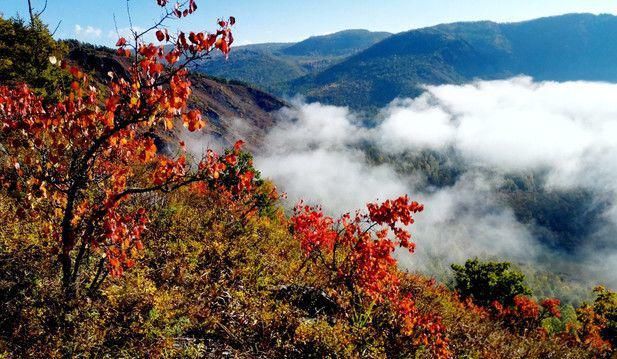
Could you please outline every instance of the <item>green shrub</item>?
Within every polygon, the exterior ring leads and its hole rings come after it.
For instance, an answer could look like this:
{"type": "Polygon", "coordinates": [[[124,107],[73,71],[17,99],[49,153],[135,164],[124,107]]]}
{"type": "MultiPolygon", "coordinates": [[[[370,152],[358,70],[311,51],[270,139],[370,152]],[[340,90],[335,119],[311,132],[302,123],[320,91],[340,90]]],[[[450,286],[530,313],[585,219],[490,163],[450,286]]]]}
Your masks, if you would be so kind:
{"type": "Polygon", "coordinates": [[[62,87],[63,82],[68,84],[68,75],[59,65],[67,53],[68,49],[66,45],[60,42],[56,42],[51,35],[47,26],[37,19],[31,24],[26,24],[22,19],[4,19],[0,17],[0,83],[4,84],[19,83],[26,83],[39,94],[47,98],[54,98],[58,89],[62,87]],[[53,65],[54,57],[56,63],[53,65]]]}
{"type": "Polygon", "coordinates": [[[487,306],[496,301],[507,306],[514,304],[514,298],[518,295],[531,295],[531,291],[525,283],[525,277],[522,273],[510,268],[511,264],[507,262],[482,262],[476,259],[466,261],[464,266],[455,264],[451,266],[455,275],[455,288],[463,298],[471,298],[479,305],[487,306]]]}

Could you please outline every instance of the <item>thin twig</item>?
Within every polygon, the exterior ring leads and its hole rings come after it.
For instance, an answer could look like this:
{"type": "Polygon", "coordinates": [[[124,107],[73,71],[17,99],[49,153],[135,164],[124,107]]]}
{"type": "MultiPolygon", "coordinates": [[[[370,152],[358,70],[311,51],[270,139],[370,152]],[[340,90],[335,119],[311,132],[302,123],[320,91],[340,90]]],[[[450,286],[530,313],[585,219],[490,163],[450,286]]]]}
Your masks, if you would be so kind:
{"type": "Polygon", "coordinates": [[[48,2],[49,1],[45,0],[44,6],[43,6],[42,10],[37,13],[36,16],[36,17],[40,17],[40,15],[42,15],[46,9],[47,7],[48,2]]]}
{"type": "Polygon", "coordinates": [[[133,25],[132,18],[130,10],[130,6],[129,4],[130,0],[126,0],[126,7],[129,23],[130,29],[132,33],[135,33],[133,29],[133,25]]]}
{"type": "Polygon", "coordinates": [[[28,0],[29,16],[30,14],[31,25],[35,24],[34,23],[35,16],[34,13],[32,6],[31,0],[28,0]]]}
{"type": "Polygon", "coordinates": [[[62,20],[60,20],[51,34],[52,38],[54,36],[62,22],[62,20]]]}

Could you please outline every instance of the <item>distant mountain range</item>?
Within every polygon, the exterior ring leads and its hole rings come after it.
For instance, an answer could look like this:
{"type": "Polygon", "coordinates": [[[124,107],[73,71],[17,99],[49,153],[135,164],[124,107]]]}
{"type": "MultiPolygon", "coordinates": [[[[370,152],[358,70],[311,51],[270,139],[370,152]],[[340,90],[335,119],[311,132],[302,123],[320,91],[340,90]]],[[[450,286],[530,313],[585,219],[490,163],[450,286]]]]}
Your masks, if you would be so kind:
{"type": "Polygon", "coordinates": [[[199,66],[199,70],[213,76],[242,81],[256,85],[264,89],[272,90],[280,94],[281,85],[288,81],[321,71],[367,48],[392,35],[385,32],[372,32],[365,30],[346,30],[329,35],[312,37],[297,43],[272,43],[249,45],[234,48],[233,55],[226,61],[221,61],[222,55],[214,55],[214,60],[206,60],[199,66]]]}
{"type": "Polygon", "coordinates": [[[383,106],[398,97],[413,97],[421,93],[423,84],[465,83],[474,79],[498,79],[523,74],[542,80],[566,81],[571,80],[617,81],[617,17],[612,15],[569,14],[516,23],[466,22],[441,25],[409,31],[393,35],[362,30],[351,30],[324,36],[313,37],[298,43],[249,45],[235,49],[229,61],[207,61],[199,69],[211,75],[248,82],[279,95],[293,95],[298,93],[306,96],[308,100],[346,106],[356,109],[375,109],[383,106]]]}

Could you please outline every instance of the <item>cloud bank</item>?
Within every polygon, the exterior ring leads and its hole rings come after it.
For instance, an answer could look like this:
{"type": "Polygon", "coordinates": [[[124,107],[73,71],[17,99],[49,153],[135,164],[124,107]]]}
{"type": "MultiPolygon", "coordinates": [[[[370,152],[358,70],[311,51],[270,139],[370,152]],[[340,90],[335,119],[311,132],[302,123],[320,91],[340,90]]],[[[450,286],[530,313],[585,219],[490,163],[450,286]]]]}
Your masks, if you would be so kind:
{"type": "Polygon", "coordinates": [[[300,199],[322,204],[324,208],[334,214],[361,208],[368,201],[381,200],[406,193],[425,204],[425,212],[419,215],[413,229],[418,248],[413,256],[402,256],[401,261],[409,268],[427,271],[441,271],[453,262],[460,262],[470,257],[496,257],[524,263],[544,264],[557,271],[569,272],[583,280],[602,282],[617,287],[617,209],[615,198],[617,191],[617,115],[617,84],[578,82],[559,83],[547,82],[537,83],[527,76],[500,81],[483,81],[465,85],[426,86],[424,94],[417,98],[397,100],[381,111],[371,127],[366,127],[346,108],[299,102],[280,112],[278,125],[270,131],[266,140],[267,146],[256,158],[256,164],[265,176],[272,178],[287,194],[292,203],[300,199]],[[546,191],[583,190],[593,194],[593,199],[604,204],[599,214],[602,224],[589,233],[574,253],[565,256],[549,248],[537,238],[533,221],[521,223],[498,191],[504,182],[504,173],[543,173],[545,179],[541,184],[546,191]],[[398,172],[395,163],[388,162],[378,165],[369,160],[365,151],[367,144],[392,157],[428,150],[444,154],[455,153],[466,165],[453,184],[439,187],[428,186],[419,172],[398,172]]]}

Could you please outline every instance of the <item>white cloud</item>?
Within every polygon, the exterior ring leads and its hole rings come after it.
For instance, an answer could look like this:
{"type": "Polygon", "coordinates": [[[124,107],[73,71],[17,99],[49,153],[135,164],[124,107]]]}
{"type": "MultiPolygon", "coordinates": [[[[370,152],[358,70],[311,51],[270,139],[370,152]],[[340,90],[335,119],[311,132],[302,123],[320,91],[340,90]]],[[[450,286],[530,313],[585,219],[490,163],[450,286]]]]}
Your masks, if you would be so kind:
{"type": "Polygon", "coordinates": [[[364,163],[364,155],[358,151],[335,151],[323,148],[319,148],[314,150],[290,151],[286,153],[278,153],[256,159],[257,167],[277,183],[281,185],[283,190],[291,194],[293,200],[303,199],[309,203],[320,204],[331,212],[340,214],[357,208],[361,208],[367,203],[379,199],[383,200],[394,197],[406,192],[407,188],[405,182],[395,180],[395,174],[392,169],[386,166],[370,166],[364,163]]]}
{"type": "Polygon", "coordinates": [[[385,110],[385,119],[381,125],[382,145],[393,151],[414,147],[439,149],[446,145],[455,146],[470,160],[477,161],[510,170],[535,168],[547,166],[559,171],[578,167],[590,153],[602,146],[611,151],[617,149],[617,108],[611,105],[617,97],[617,86],[608,84],[577,82],[560,84],[551,82],[535,83],[529,78],[524,77],[510,80],[479,82],[463,86],[428,86],[425,94],[414,100],[396,101],[385,110]],[[390,138],[394,143],[388,144],[390,138]]]}
{"type": "Polygon", "coordinates": [[[102,30],[89,25],[85,27],[85,28],[78,24],[76,24],[74,28],[74,30],[75,34],[79,37],[86,38],[98,38],[102,35],[102,30]]]}
{"type": "Polygon", "coordinates": [[[531,234],[528,227],[518,222],[512,211],[499,202],[494,192],[495,180],[481,173],[470,172],[464,175],[456,184],[433,193],[415,193],[415,197],[425,204],[425,211],[416,215],[416,223],[412,229],[418,250],[412,255],[404,255],[401,259],[405,266],[429,272],[437,266],[442,272],[452,263],[461,263],[473,256],[502,258],[522,262],[534,262],[542,250],[531,234]]]}
{"type": "Polygon", "coordinates": [[[440,149],[450,144],[454,139],[456,131],[452,123],[450,114],[440,108],[429,103],[430,96],[423,96],[416,100],[396,100],[380,114],[387,119],[381,125],[376,134],[379,142],[383,147],[391,151],[396,152],[406,148],[413,149],[426,147],[440,149]]]}

